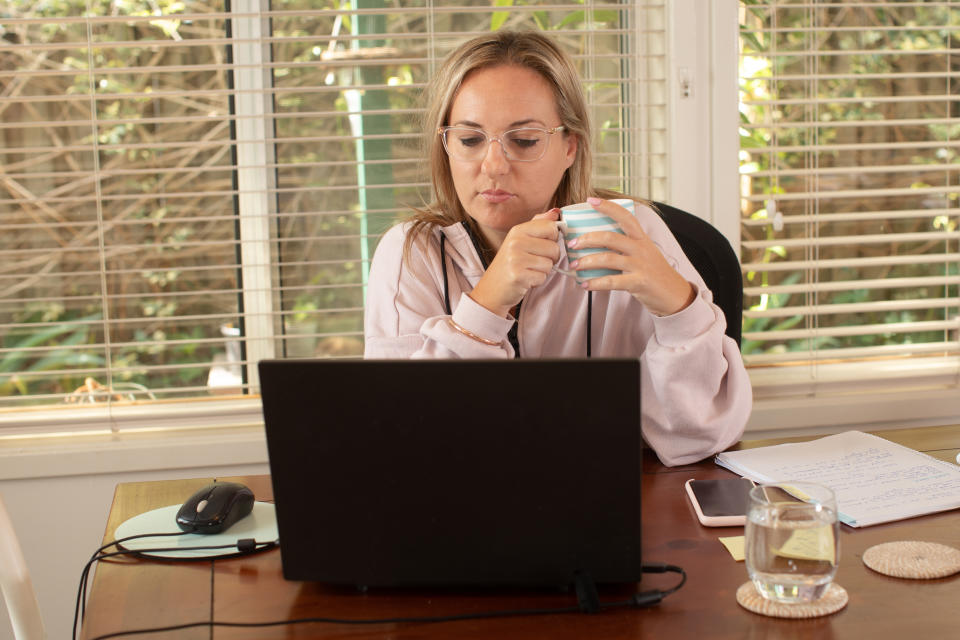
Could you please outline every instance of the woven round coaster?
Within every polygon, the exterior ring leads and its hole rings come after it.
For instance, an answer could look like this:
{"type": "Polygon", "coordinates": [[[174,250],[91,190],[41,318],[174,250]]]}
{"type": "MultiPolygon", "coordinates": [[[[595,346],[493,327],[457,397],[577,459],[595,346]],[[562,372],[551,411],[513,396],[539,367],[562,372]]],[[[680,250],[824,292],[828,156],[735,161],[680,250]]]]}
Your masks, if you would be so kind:
{"type": "Polygon", "coordinates": [[[836,583],[832,583],[822,597],[815,601],[808,603],[780,603],[764,598],[757,590],[752,581],[748,581],[740,586],[736,593],[737,602],[746,609],[755,613],[771,617],[790,618],[813,618],[827,615],[837,612],[848,604],[848,595],[845,589],[836,583]]]}
{"type": "Polygon", "coordinates": [[[919,541],[895,541],[876,545],[869,548],[864,552],[862,559],[865,565],[876,572],[893,577],[916,579],[929,579],[945,577],[960,572],[960,550],[943,544],[919,541]]]}

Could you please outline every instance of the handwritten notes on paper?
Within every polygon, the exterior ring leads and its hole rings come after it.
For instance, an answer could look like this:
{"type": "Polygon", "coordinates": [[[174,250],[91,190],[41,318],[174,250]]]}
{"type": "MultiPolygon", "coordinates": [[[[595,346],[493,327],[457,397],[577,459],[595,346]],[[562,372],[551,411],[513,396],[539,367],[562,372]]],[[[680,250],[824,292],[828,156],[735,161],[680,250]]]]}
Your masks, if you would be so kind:
{"type": "Polygon", "coordinates": [[[841,521],[852,526],[867,526],[960,507],[960,467],[931,457],[876,436],[857,431],[851,431],[807,442],[786,444],[718,454],[715,459],[717,464],[758,482],[791,481],[811,481],[830,487],[835,492],[841,521]]]}

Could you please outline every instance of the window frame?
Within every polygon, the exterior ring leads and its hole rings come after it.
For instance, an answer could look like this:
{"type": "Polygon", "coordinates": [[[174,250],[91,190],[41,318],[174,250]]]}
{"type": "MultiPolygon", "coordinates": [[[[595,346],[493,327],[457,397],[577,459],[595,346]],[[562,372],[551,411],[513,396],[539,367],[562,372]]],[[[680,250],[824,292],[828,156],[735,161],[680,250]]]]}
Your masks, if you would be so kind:
{"type": "MultiPolygon", "coordinates": [[[[754,407],[746,429],[751,438],[832,433],[849,429],[906,428],[957,423],[960,418],[960,357],[922,358],[850,363],[811,363],[810,367],[792,370],[775,367],[748,369],[754,392],[754,407]],[[882,383],[882,389],[871,388],[882,383]]],[[[739,2],[710,3],[707,9],[691,0],[678,0],[671,4],[671,96],[683,91],[683,80],[693,74],[693,102],[671,110],[679,120],[684,115],[698,124],[685,128],[699,132],[682,135],[684,127],[671,126],[671,131],[680,131],[673,139],[670,190],[674,204],[702,216],[721,230],[740,256],[738,95],[737,86],[739,51],[739,2]],[[707,145],[697,134],[707,130],[707,145]],[[685,184],[678,184],[674,176],[684,175],[685,184]],[[690,63],[691,73],[680,69],[690,63]]]]}
{"type": "MultiPolygon", "coordinates": [[[[269,0],[231,0],[229,10],[232,14],[229,51],[235,65],[231,77],[235,91],[231,111],[234,129],[236,225],[242,287],[240,313],[242,339],[243,388],[255,390],[259,385],[256,363],[261,359],[278,357],[277,344],[284,337],[276,318],[281,313],[270,283],[275,280],[277,234],[271,228],[277,210],[276,187],[276,153],[272,142],[274,121],[271,94],[272,85],[269,41],[258,47],[248,44],[270,34],[269,0]]],[[[74,406],[52,406],[0,409],[0,441],[19,442],[36,437],[74,436],[81,438],[104,435],[119,438],[147,432],[162,434],[175,431],[231,427],[245,428],[263,425],[259,395],[227,398],[175,399],[147,403],[107,404],[78,408],[74,406]]],[[[636,6],[628,8],[635,15],[643,15],[643,7],[669,12],[669,4],[659,0],[637,0],[636,6]]],[[[631,27],[638,42],[645,43],[646,31],[652,27],[634,16],[631,27]]],[[[624,180],[631,184],[641,180],[640,171],[634,171],[624,180]]],[[[666,184],[659,174],[651,178],[666,184]]],[[[630,83],[634,91],[639,91],[636,83],[630,83]]],[[[640,115],[639,107],[630,117],[640,115]]]]}
{"type": "MultiPolygon", "coordinates": [[[[739,202],[737,76],[740,3],[701,3],[697,0],[675,0],[666,4],[667,108],[667,192],[671,203],[711,222],[723,232],[739,255],[740,221],[739,202]]],[[[817,379],[804,378],[803,372],[772,368],[751,371],[755,395],[754,410],[746,429],[751,437],[833,432],[847,428],[896,428],[956,423],[960,415],[960,363],[956,358],[816,365],[817,379]],[[887,384],[882,391],[871,391],[870,386],[881,380],[887,384]]],[[[88,408],[53,407],[0,412],[0,439],[71,433],[91,434],[232,426],[254,427],[263,423],[258,396],[243,398],[88,408]],[[7,436],[3,429],[17,425],[16,433],[7,436]]],[[[271,121],[269,100],[237,103],[238,124],[250,128],[238,134],[238,166],[242,249],[251,253],[249,264],[269,265],[272,239],[261,212],[276,208],[269,195],[274,173],[261,169],[272,165],[270,144],[258,144],[271,121]],[[245,189],[252,179],[261,188],[245,189]],[[240,144],[241,136],[252,143],[240,144]]],[[[244,300],[247,382],[256,384],[256,360],[274,356],[273,300],[263,287],[248,287],[244,300]]],[[[232,10],[247,16],[240,22],[252,31],[269,28],[268,19],[256,16],[267,0],[234,0],[232,10]]],[[[265,87],[269,80],[265,72],[242,66],[233,75],[238,87],[265,87]]],[[[246,284],[271,275],[263,267],[242,273],[246,284]]],[[[234,46],[234,55],[261,56],[264,52],[234,46]]]]}
{"type": "Polygon", "coordinates": [[[263,39],[270,34],[270,18],[259,14],[269,9],[269,0],[231,0],[232,23],[236,28],[230,49],[236,66],[233,71],[234,88],[237,92],[234,99],[236,164],[238,237],[240,242],[241,258],[242,305],[240,314],[244,369],[243,377],[246,388],[259,387],[258,360],[275,358],[274,298],[271,289],[273,261],[271,257],[276,236],[271,230],[277,208],[276,198],[271,196],[276,190],[276,171],[268,168],[276,165],[275,145],[268,141],[273,138],[273,101],[270,93],[272,72],[268,62],[270,58],[270,44],[263,39]],[[247,45],[251,41],[263,43],[258,47],[247,45]]]}

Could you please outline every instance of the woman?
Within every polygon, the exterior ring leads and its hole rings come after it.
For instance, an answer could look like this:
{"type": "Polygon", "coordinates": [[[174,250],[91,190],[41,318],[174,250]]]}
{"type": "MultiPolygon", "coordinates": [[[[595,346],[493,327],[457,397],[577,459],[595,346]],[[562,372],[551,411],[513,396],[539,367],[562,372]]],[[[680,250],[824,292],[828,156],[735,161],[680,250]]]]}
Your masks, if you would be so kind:
{"type": "Polygon", "coordinates": [[[590,124],[581,82],[570,58],[550,39],[537,32],[499,32],[473,39],[451,53],[431,82],[426,118],[435,199],[407,222],[389,229],[379,244],[371,268],[365,320],[366,358],[641,357],[644,437],[666,465],[697,461],[738,441],[751,408],[751,389],[736,343],[724,335],[725,321],[705,285],[657,214],[640,201],[633,214],[607,199],[623,195],[591,188],[590,124]],[[599,232],[582,235],[571,248],[606,248],[569,264],[557,226],[559,207],[586,201],[618,223],[625,233],[599,232]],[[579,283],[554,269],[612,269],[622,272],[579,283]]]}

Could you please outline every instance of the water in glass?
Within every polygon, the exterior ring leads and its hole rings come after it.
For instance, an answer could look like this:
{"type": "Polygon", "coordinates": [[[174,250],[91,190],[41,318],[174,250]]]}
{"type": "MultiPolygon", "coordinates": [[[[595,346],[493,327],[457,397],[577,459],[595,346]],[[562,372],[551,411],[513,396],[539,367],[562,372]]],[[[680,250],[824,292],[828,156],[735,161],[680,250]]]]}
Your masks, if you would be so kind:
{"type": "MultiPolygon", "coordinates": [[[[830,489],[819,487],[830,495],[816,492],[818,499],[807,501],[773,488],[758,487],[752,490],[745,533],[746,537],[746,563],[749,577],[754,583],[759,593],[768,599],[786,603],[810,602],[821,597],[835,576],[839,554],[836,508],[830,489]],[[753,497],[753,492],[759,492],[760,498],[753,497]],[[819,501],[826,496],[826,502],[819,501]]],[[[807,499],[816,489],[808,485],[801,488],[801,494],[807,499]]],[[[792,483],[791,488],[796,490],[799,483],[792,483]]]]}

